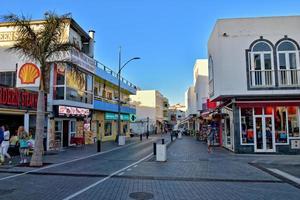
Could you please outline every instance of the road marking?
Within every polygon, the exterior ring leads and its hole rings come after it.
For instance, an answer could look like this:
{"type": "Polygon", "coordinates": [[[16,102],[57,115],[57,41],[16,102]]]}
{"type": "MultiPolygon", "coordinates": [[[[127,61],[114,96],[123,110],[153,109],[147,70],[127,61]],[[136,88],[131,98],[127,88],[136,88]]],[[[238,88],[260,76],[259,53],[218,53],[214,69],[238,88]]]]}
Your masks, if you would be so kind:
{"type": "Polygon", "coordinates": [[[136,166],[132,166],[135,168],[139,165],[134,165],[136,166]]]}
{"type": "Polygon", "coordinates": [[[266,168],[269,170],[276,174],[277,174],[287,179],[300,185],[300,178],[294,176],[290,174],[277,169],[271,168],[266,168]]]}
{"type": "Polygon", "coordinates": [[[107,153],[131,146],[135,144],[140,143],[139,141],[120,147],[117,147],[109,150],[97,153],[87,156],[82,157],[67,161],[60,163],[55,164],[46,166],[41,168],[36,169],[27,171],[19,174],[14,175],[1,178],[0,177],[0,181],[9,179],[17,177],[28,174],[34,172],[40,171],[42,170],[51,168],[59,166],[70,163],[77,161],[83,160],[88,158],[96,156],[107,153]]]}
{"type": "Polygon", "coordinates": [[[127,171],[131,171],[133,169],[130,168],[128,169],[127,170],[127,171]]]}
{"type": "Polygon", "coordinates": [[[63,199],[64,200],[69,200],[81,194],[90,189],[107,180],[123,171],[143,161],[147,159],[153,155],[153,153],[150,154],[143,158],[119,170],[114,172],[108,176],[98,181],[93,184],[92,184],[81,190],[80,190],[77,192],[63,199]]]}
{"type": "Polygon", "coordinates": [[[117,175],[121,176],[125,173],[123,172],[122,172],[117,175]]]}

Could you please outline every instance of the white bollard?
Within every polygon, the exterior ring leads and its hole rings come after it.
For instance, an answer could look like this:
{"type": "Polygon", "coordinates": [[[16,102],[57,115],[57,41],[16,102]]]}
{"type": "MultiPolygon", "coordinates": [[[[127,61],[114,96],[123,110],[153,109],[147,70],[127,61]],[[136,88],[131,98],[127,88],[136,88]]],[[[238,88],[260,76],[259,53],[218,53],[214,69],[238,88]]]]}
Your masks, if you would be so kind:
{"type": "Polygon", "coordinates": [[[118,145],[120,146],[125,145],[125,140],[126,136],[119,136],[118,145]]]}
{"type": "Polygon", "coordinates": [[[178,139],[182,139],[182,133],[180,131],[178,134],[178,139]]]}
{"type": "Polygon", "coordinates": [[[156,144],[156,161],[158,161],[163,162],[167,160],[166,144],[156,144]]]}

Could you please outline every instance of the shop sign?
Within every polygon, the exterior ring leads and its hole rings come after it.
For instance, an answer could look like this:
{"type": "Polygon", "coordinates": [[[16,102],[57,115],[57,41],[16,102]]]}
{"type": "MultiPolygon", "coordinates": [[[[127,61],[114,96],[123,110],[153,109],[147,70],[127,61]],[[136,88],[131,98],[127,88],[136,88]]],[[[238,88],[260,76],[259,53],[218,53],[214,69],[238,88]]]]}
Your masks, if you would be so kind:
{"type": "Polygon", "coordinates": [[[36,110],[37,106],[38,94],[35,92],[31,92],[23,90],[18,89],[16,88],[12,88],[0,87],[0,107],[9,107],[16,108],[29,109],[36,110]]]}
{"type": "MultiPolygon", "coordinates": [[[[118,114],[116,113],[105,113],[105,120],[118,120],[118,114]]],[[[120,117],[121,120],[124,121],[130,121],[129,114],[121,114],[120,117]]]]}
{"type": "Polygon", "coordinates": [[[59,105],[58,110],[59,115],[74,116],[81,116],[85,117],[89,116],[90,112],[89,109],[83,108],[74,107],[66,106],[60,106],[59,105]]]}
{"type": "Polygon", "coordinates": [[[17,73],[17,79],[16,83],[17,87],[39,87],[40,79],[40,70],[38,66],[32,63],[26,63],[18,66],[17,73]]]}
{"type": "Polygon", "coordinates": [[[136,120],[136,115],[134,114],[130,114],[130,122],[135,122],[136,120]]]}

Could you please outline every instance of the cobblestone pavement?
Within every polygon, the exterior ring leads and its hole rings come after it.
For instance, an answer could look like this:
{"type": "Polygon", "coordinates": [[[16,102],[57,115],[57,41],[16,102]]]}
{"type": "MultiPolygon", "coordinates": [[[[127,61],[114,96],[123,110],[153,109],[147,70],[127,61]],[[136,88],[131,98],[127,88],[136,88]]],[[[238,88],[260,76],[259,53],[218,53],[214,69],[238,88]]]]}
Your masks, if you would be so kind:
{"type": "MultiPolygon", "coordinates": [[[[258,155],[237,155],[221,148],[215,148],[211,154],[207,153],[205,144],[197,141],[190,137],[185,137],[170,144],[167,152],[168,162],[155,162],[154,158],[149,157],[153,148],[152,142],[158,138],[141,142],[136,141],[125,147],[106,153],[69,163],[35,171],[22,175],[11,171],[16,168],[3,170],[0,176],[0,199],[63,199],[73,194],[75,199],[161,199],[165,200],[170,199],[250,199],[300,199],[300,190],[284,181],[269,174],[250,164],[268,162],[273,164],[282,161],[278,156],[258,155]],[[4,180],[1,179],[15,174],[19,176],[4,180]],[[144,157],[149,158],[140,162],[144,157]]],[[[57,154],[58,159],[53,161],[66,161],[57,154]]],[[[69,153],[71,158],[76,158],[69,153]]],[[[170,138],[166,138],[167,143],[170,138]]],[[[80,154],[85,156],[90,154],[80,154]]]]}

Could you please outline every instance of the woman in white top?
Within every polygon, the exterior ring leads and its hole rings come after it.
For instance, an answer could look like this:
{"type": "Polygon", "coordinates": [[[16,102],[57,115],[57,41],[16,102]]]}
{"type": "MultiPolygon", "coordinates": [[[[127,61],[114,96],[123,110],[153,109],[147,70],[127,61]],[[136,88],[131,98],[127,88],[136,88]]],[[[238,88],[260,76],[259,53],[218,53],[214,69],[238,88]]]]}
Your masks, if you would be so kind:
{"type": "Polygon", "coordinates": [[[8,153],[8,151],[7,153],[10,144],[9,142],[10,136],[10,132],[7,125],[3,125],[5,126],[2,126],[2,128],[4,131],[4,139],[2,143],[1,144],[2,151],[2,155],[7,157],[7,158],[11,159],[11,157],[8,153]]]}

